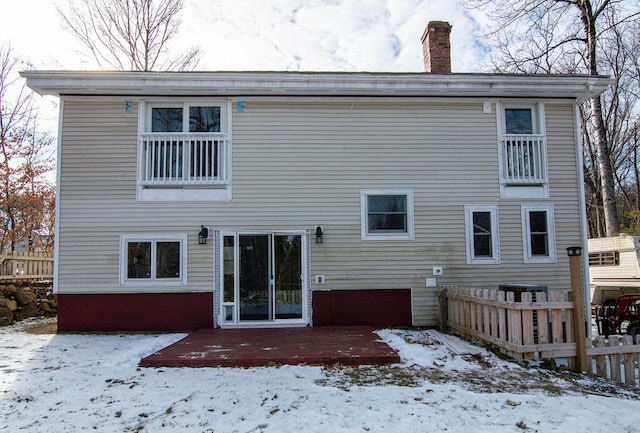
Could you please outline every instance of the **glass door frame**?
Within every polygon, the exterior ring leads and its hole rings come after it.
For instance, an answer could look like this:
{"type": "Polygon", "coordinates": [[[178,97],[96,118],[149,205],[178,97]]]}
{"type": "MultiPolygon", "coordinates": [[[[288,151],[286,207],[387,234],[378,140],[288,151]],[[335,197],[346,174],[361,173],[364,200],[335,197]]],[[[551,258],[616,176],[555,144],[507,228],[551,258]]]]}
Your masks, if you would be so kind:
{"type": "Polygon", "coordinates": [[[257,328],[266,327],[305,326],[309,325],[309,304],[308,254],[309,232],[304,230],[288,231],[284,230],[272,231],[220,230],[219,235],[218,256],[219,260],[217,273],[220,277],[220,281],[217,285],[218,293],[216,294],[218,305],[217,325],[221,327],[253,327],[257,328]],[[269,281],[270,316],[270,320],[240,321],[240,281],[239,238],[244,235],[264,235],[269,236],[269,267],[272,272],[275,265],[274,236],[300,236],[301,272],[301,304],[302,313],[300,318],[277,319],[275,315],[276,310],[275,299],[276,288],[275,281],[269,281]],[[234,274],[233,283],[234,301],[230,302],[224,302],[225,284],[225,243],[225,237],[233,237],[234,241],[233,252],[233,270],[234,274]]]}

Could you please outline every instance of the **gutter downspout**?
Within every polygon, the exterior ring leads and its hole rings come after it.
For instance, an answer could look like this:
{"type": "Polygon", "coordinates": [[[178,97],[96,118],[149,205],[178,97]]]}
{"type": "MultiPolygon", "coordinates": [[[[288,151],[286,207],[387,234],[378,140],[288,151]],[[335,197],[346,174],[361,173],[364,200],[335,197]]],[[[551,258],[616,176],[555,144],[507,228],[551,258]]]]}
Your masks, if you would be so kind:
{"type": "Polygon", "coordinates": [[[56,196],[54,222],[54,252],[53,275],[53,280],[52,289],[53,293],[58,294],[59,292],[59,263],[60,229],[60,218],[61,188],[61,167],[62,145],[62,131],[64,107],[64,101],[60,96],[59,101],[59,112],[56,157],[56,181],[55,192],[56,196]]]}
{"type": "MultiPolygon", "coordinates": [[[[583,145],[581,133],[581,128],[579,112],[579,101],[574,102],[574,126],[576,137],[576,159],[579,201],[580,215],[581,243],[583,250],[582,259],[582,265],[585,306],[585,315],[590,325],[591,321],[591,309],[590,282],[588,261],[588,244],[587,240],[588,236],[587,228],[586,201],[584,179],[583,145]]],[[[587,326],[587,331],[586,335],[591,340],[592,334],[591,326],[587,326]]]]}

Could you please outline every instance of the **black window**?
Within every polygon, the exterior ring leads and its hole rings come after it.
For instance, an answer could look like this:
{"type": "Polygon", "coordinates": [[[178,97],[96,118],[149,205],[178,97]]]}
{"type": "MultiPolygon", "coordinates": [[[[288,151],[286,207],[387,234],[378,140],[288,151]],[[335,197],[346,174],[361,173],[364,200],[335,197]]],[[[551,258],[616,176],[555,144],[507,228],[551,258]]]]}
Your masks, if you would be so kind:
{"type": "Polygon", "coordinates": [[[506,134],[533,134],[533,124],[532,111],[531,109],[517,108],[508,108],[504,110],[505,116],[505,120],[506,134]]]}
{"type": "Polygon", "coordinates": [[[407,233],[407,195],[367,195],[367,228],[369,233],[407,233]]]}
{"type": "Polygon", "coordinates": [[[474,257],[493,257],[492,245],[491,218],[491,212],[485,211],[474,211],[472,215],[473,229],[473,247],[474,257]]]}
{"type": "Polygon", "coordinates": [[[549,256],[548,228],[547,221],[547,211],[530,211],[529,216],[529,230],[530,234],[531,256],[549,256]]]}

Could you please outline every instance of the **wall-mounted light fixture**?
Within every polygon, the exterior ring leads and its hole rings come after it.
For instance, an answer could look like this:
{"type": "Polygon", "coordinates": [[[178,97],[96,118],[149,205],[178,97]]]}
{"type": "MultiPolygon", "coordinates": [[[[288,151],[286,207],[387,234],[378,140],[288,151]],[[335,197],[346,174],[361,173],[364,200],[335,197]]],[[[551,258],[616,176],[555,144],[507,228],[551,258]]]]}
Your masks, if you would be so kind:
{"type": "Polygon", "coordinates": [[[206,226],[202,225],[201,228],[200,232],[198,234],[198,244],[205,245],[206,245],[208,237],[209,237],[209,230],[206,226]]]}
{"type": "Polygon", "coordinates": [[[324,234],[321,226],[317,226],[315,232],[315,242],[318,243],[323,243],[323,236],[324,234]]]}
{"type": "Polygon", "coordinates": [[[567,255],[570,256],[581,256],[582,252],[582,247],[578,246],[567,247],[567,255]]]}

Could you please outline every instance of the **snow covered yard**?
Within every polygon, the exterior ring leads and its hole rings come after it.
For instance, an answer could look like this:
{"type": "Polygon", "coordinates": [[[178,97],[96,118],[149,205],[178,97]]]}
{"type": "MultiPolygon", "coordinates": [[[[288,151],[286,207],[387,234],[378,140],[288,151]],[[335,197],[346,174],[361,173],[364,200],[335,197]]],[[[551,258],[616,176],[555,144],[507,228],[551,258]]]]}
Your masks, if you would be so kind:
{"type": "Polygon", "coordinates": [[[423,330],[384,330],[379,332],[381,338],[400,352],[402,363],[390,366],[330,367],[291,366],[244,369],[140,369],[137,365],[141,358],[181,338],[183,334],[70,335],[34,334],[25,332],[29,322],[0,329],[0,431],[63,432],[89,431],[108,432],[148,431],[153,432],[477,432],[603,432],[629,433],[640,431],[640,392],[616,387],[606,382],[569,374],[517,366],[483,350],[474,355],[459,355],[423,330]]]}

